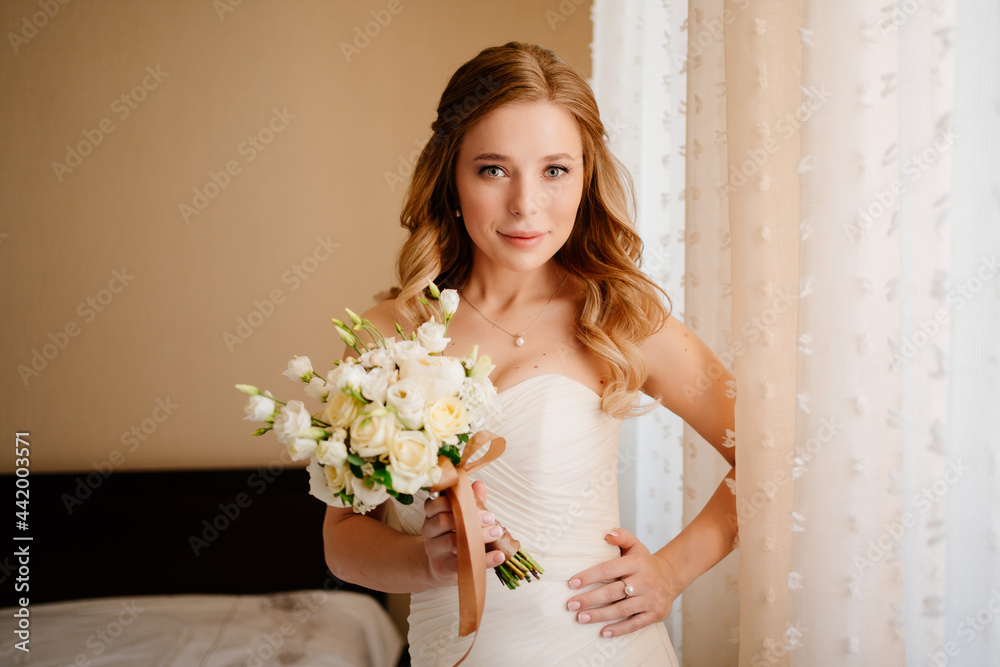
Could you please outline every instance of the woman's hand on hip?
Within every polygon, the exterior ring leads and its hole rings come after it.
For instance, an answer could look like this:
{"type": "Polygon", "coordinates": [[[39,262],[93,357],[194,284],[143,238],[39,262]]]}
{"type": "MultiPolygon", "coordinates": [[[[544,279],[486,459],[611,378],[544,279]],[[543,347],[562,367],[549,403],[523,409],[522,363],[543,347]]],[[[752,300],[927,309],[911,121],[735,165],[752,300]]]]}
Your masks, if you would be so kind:
{"type": "Polygon", "coordinates": [[[674,568],[662,557],[653,554],[629,531],[618,528],[604,537],[608,542],[620,548],[621,556],[594,566],[574,575],[569,582],[570,589],[582,589],[598,583],[593,589],[570,598],[567,604],[569,611],[577,611],[577,620],[581,623],[605,623],[600,635],[607,638],[628,634],[656,622],[662,622],[670,613],[673,601],[681,592],[674,583],[674,568]]]}

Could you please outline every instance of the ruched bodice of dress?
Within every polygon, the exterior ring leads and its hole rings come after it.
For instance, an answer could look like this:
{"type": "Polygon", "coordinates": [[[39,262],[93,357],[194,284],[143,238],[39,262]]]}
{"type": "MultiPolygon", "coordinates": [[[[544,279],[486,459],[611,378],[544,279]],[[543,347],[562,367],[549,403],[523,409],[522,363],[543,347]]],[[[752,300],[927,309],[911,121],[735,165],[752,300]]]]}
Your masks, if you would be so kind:
{"type": "MultiPolygon", "coordinates": [[[[470,476],[486,483],[489,509],[545,570],[543,577],[509,591],[489,572],[484,617],[475,645],[464,665],[678,665],[664,626],[658,623],[620,638],[600,638],[601,624],[580,624],[565,605],[574,592],[566,585],[571,576],[588,567],[619,556],[618,548],[607,543],[603,536],[619,525],[617,480],[620,421],[600,410],[600,397],[583,384],[560,374],[543,374],[524,381],[500,393],[501,414],[483,428],[507,439],[506,452],[497,460],[470,476]]],[[[453,586],[412,594],[409,636],[413,666],[453,665],[465,652],[471,638],[457,638],[457,590],[453,586]]],[[[418,534],[423,520],[422,502],[418,498],[411,506],[394,505],[405,533],[418,534]]]]}

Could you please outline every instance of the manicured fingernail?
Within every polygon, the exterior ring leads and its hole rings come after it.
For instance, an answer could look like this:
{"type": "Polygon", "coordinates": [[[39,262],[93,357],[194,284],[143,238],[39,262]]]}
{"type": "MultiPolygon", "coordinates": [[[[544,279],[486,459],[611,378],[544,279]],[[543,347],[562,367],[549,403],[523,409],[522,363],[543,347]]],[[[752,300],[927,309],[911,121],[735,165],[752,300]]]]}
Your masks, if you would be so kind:
{"type": "Polygon", "coordinates": [[[574,589],[579,587],[581,585],[581,581],[575,578],[569,581],[569,587],[574,589]]]}
{"type": "Polygon", "coordinates": [[[582,613],[578,615],[578,621],[581,623],[588,623],[591,619],[590,615],[586,613],[582,613]]]}
{"type": "Polygon", "coordinates": [[[603,633],[603,637],[606,638],[611,638],[612,636],[612,632],[609,630],[605,630],[603,633]]]}
{"type": "Polygon", "coordinates": [[[487,512],[482,514],[482,521],[483,525],[491,525],[495,523],[495,517],[491,513],[487,512]]]}
{"type": "Polygon", "coordinates": [[[505,561],[506,558],[505,554],[502,553],[498,555],[497,566],[501,564],[505,561]]]}
{"type": "Polygon", "coordinates": [[[499,537],[502,533],[502,529],[498,526],[493,526],[489,531],[490,536],[495,538],[499,537]]]}
{"type": "Polygon", "coordinates": [[[568,609],[571,611],[575,611],[579,609],[581,605],[579,601],[573,601],[568,604],[568,609]]]}
{"type": "Polygon", "coordinates": [[[613,531],[607,534],[610,536],[618,537],[618,533],[613,531]]]}

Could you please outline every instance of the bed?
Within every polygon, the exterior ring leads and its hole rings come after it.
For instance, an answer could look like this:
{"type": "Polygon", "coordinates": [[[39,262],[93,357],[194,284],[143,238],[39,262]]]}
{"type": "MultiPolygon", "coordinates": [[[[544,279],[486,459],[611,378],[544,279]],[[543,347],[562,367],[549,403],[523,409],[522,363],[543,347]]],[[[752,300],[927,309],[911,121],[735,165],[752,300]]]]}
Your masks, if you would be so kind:
{"type": "MultiPolygon", "coordinates": [[[[31,536],[31,541],[9,541],[0,566],[0,664],[53,667],[154,666],[254,667],[260,665],[395,667],[408,664],[402,636],[386,609],[384,595],[339,581],[328,572],[323,559],[321,529],[325,505],[308,495],[305,471],[274,466],[269,469],[178,472],[131,472],[30,475],[29,529],[18,536],[31,536]],[[17,637],[21,597],[27,597],[28,653],[16,647],[25,637],[17,637]],[[27,543],[29,555],[26,577],[14,554],[27,543]],[[27,592],[14,590],[19,578],[30,587],[27,592]]],[[[13,496],[14,479],[5,475],[4,488],[13,496]]]]}

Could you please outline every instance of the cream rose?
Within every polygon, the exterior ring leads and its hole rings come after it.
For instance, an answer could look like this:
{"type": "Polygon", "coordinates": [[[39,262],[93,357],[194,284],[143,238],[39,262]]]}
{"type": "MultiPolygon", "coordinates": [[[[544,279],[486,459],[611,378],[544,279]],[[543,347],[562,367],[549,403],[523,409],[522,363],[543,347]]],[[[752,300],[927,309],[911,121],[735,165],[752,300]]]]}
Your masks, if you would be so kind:
{"type": "Polygon", "coordinates": [[[350,428],[351,447],[360,457],[376,457],[388,454],[389,448],[397,430],[395,417],[390,413],[373,416],[361,415],[355,419],[350,428]]]}
{"type": "Polygon", "coordinates": [[[395,409],[401,422],[409,429],[420,429],[423,424],[423,415],[425,407],[425,400],[423,390],[415,381],[406,379],[398,381],[389,386],[387,393],[387,405],[395,409]]]}
{"type": "Polygon", "coordinates": [[[287,446],[292,444],[301,435],[305,435],[311,427],[311,416],[301,401],[292,400],[282,407],[275,419],[273,430],[279,442],[287,446]]]}
{"type": "Polygon", "coordinates": [[[445,337],[446,329],[445,325],[434,321],[427,321],[420,325],[417,331],[417,342],[430,353],[439,353],[445,350],[450,339],[445,337]]]}
{"type": "Polygon", "coordinates": [[[457,435],[469,431],[468,416],[463,402],[458,397],[446,397],[436,401],[426,408],[424,419],[425,430],[431,437],[440,442],[453,445],[458,443],[457,435]]]}
{"type": "Polygon", "coordinates": [[[337,392],[331,394],[326,407],[322,414],[321,419],[332,427],[345,427],[352,423],[358,416],[362,404],[350,395],[337,392]]]}
{"type": "Polygon", "coordinates": [[[429,439],[422,431],[403,431],[397,433],[389,452],[389,464],[387,468],[391,476],[393,489],[397,492],[411,494],[430,484],[429,473],[436,464],[438,456],[438,446],[429,439]]]}
{"type": "Polygon", "coordinates": [[[427,356],[422,358],[406,360],[400,366],[400,379],[411,379],[421,387],[426,401],[432,402],[444,397],[448,397],[456,395],[466,377],[461,361],[453,358],[436,356],[427,356]]]}
{"type": "Polygon", "coordinates": [[[336,432],[333,437],[319,442],[315,449],[315,459],[326,466],[341,466],[345,463],[348,453],[347,449],[343,436],[338,438],[336,432]]]}

